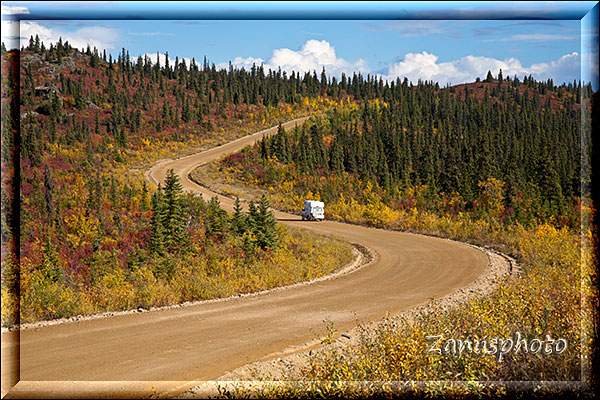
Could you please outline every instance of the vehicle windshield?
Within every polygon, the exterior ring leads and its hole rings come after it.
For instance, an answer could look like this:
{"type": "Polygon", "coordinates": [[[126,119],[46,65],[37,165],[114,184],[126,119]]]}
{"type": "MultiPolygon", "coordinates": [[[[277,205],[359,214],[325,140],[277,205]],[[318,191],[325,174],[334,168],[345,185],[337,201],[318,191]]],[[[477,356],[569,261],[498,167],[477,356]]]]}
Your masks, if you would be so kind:
{"type": "Polygon", "coordinates": [[[320,213],[323,212],[323,208],[319,207],[313,207],[312,210],[314,212],[320,213]]]}

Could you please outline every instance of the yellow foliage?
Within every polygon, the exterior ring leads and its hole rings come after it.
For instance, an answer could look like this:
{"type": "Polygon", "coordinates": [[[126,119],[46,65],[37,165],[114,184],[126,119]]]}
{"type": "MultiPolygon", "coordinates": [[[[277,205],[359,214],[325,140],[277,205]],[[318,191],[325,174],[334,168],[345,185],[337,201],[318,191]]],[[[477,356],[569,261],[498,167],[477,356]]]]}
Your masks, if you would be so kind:
{"type": "Polygon", "coordinates": [[[320,195],[317,191],[317,193],[313,193],[312,191],[308,191],[305,196],[306,200],[313,200],[320,201],[321,199],[320,195]]]}
{"type": "Polygon", "coordinates": [[[346,199],[342,192],[335,203],[327,205],[326,212],[328,218],[360,224],[365,222],[364,215],[365,207],[352,198],[346,199]]]}
{"type": "Polygon", "coordinates": [[[96,233],[99,222],[95,217],[86,217],[82,210],[76,210],[77,212],[68,216],[64,219],[67,229],[67,240],[71,245],[72,247],[77,248],[92,241],[96,233]]]}
{"type": "Polygon", "coordinates": [[[504,210],[503,200],[504,198],[503,192],[504,182],[492,177],[478,183],[481,193],[477,200],[479,206],[483,209],[493,218],[498,218],[504,210]]]}

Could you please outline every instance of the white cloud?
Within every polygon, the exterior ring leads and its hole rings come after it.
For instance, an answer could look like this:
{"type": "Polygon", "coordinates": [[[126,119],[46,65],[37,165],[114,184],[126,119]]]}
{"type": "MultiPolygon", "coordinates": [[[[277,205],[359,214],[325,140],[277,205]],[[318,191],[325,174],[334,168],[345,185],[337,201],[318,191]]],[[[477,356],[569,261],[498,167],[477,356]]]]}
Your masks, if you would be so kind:
{"type": "Polygon", "coordinates": [[[407,53],[402,61],[389,65],[387,74],[382,76],[385,79],[391,80],[408,78],[412,83],[417,83],[419,79],[438,82],[440,85],[465,83],[474,81],[478,77],[484,79],[490,70],[494,76],[502,69],[504,77],[516,75],[520,77],[531,75],[538,80],[545,80],[552,78],[556,84],[572,81],[580,77],[580,56],[576,52],[562,56],[557,60],[547,63],[534,64],[529,67],[524,67],[518,59],[510,58],[503,60],[479,56],[467,56],[453,61],[438,63],[438,56],[425,52],[419,53],[407,53]]]}
{"type": "Polygon", "coordinates": [[[82,28],[70,33],[63,35],[63,43],[66,39],[73,47],[80,48],[86,48],[88,44],[92,47],[95,47],[101,50],[104,49],[114,49],[119,38],[118,34],[115,29],[99,26],[91,26],[82,28]]]}
{"type": "Polygon", "coordinates": [[[530,72],[536,79],[541,80],[553,79],[556,83],[567,82],[580,79],[581,61],[580,53],[574,52],[573,53],[565,55],[554,61],[547,63],[534,64],[529,68],[530,72]]]}
{"type": "Polygon", "coordinates": [[[18,21],[6,21],[2,20],[2,41],[6,44],[7,48],[18,48],[29,45],[29,38],[37,34],[42,42],[47,46],[51,43],[57,43],[60,37],[64,42],[68,41],[72,46],[79,49],[86,48],[88,44],[92,47],[96,47],[100,50],[107,49],[114,49],[119,39],[119,33],[114,29],[102,26],[91,26],[85,27],[69,32],[45,26],[37,22],[27,21],[20,21],[20,26],[18,21]]]}
{"type": "MultiPolygon", "coordinates": [[[[231,62],[234,66],[248,70],[254,62],[257,66],[263,63],[265,72],[270,69],[276,71],[279,67],[283,71],[290,73],[293,71],[302,73],[315,71],[319,74],[324,67],[329,76],[335,76],[339,78],[342,72],[350,76],[355,72],[360,72],[365,74],[371,71],[364,60],[360,59],[354,62],[351,62],[337,56],[334,47],[328,42],[324,40],[320,41],[312,39],[303,44],[300,49],[294,50],[283,48],[273,50],[271,57],[268,61],[264,62],[262,59],[249,57],[247,58],[237,57],[231,62]]],[[[219,68],[227,68],[229,63],[221,63],[216,66],[219,68]]]]}
{"type": "MultiPolygon", "coordinates": [[[[503,60],[487,57],[469,55],[453,61],[440,62],[437,55],[424,51],[420,53],[407,53],[401,61],[388,65],[387,71],[376,75],[384,79],[391,80],[407,78],[415,84],[420,80],[434,81],[443,86],[447,84],[457,84],[475,81],[477,77],[484,79],[490,70],[495,77],[501,68],[504,76],[516,76],[520,77],[532,75],[535,79],[542,80],[553,79],[556,84],[580,79],[580,66],[581,58],[578,53],[567,54],[557,60],[545,63],[534,64],[528,67],[523,66],[519,60],[511,57],[503,60]]],[[[246,57],[236,57],[231,63],[236,67],[249,70],[253,64],[259,65],[263,64],[265,71],[281,69],[288,72],[294,71],[303,73],[315,71],[319,74],[324,66],[328,75],[339,77],[343,71],[349,77],[356,71],[365,74],[373,72],[363,59],[353,62],[347,61],[337,55],[333,46],[327,41],[309,40],[298,50],[283,48],[273,50],[271,57],[266,61],[260,58],[246,57]]],[[[228,68],[229,63],[219,63],[218,68],[228,68]]]]}
{"type": "MultiPolygon", "coordinates": [[[[253,65],[256,65],[258,68],[262,63],[267,71],[268,68],[263,59],[250,57],[245,58],[241,57],[235,57],[231,64],[235,67],[240,68],[244,68],[247,72],[251,69],[253,65]]],[[[229,63],[219,63],[214,66],[218,69],[229,69],[229,63]]]]}

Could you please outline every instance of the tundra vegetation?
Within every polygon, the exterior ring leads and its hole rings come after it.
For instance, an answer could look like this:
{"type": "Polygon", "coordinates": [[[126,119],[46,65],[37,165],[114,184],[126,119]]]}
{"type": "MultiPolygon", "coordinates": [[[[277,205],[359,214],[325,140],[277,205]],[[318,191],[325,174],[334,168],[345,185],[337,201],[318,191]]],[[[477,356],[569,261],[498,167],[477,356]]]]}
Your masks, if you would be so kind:
{"type": "Polygon", "coordinates": [[[238,137],[324,108],[322,101],[310,108],[302,98],[315,95],[313,87],[304,94],[300,76],[264,75],[260,66],[248,71],[218,71],[206,62],[188,65],[176,58],[161,66],[143,58],[131,59],[125,49],[115,60],[95,49],[78,50],[61,41],[47,45],[34,38],[20,51],[2,52],[2,326],[111,311],[154,307],[258,291],[326,275],[352,259],[351,245],[276,225],[266,197],[251,207],[249,213],[239,211],[229,217],[216,200],[183,194],[176,175],[170,174],[162,188],[147,183],[143,173],[160,159],[172,158],[223,143],[238,137]]]}
{"type": "Polygon", "coordinates": [[[494,294],[453,309],[401,322],[388,317],[376,331],[365,329],[356,346],[339,347],[332,336],[304,368],[289,371],[287,379],[254,393],[262,397],[398,395],[442,395],[503,394],[504,387],[488,387],[476,381],[534,380],[555,381],[579,380],[589,356],[591,307],[597,299],[590,247],[595,234],[586,219],[594,210],[589,198],[589,157],[578,144],[587,142],[584,113],[593,106],[591,88],[578,82],[556,86],[553,82],[488,75],[484,81],[443,88],[432,82],[384,81],[368,76],[330,78],[324,73],[286,74],[255,68],[218,70],[212,64],[167,59],[165,65],[151,64],[147,58],[131,59],[125,48],[115,61],[95,49],[77,50],[63,41],[47,46],[34,37],[21,51],[2,52],[2,325],[112,310],[154,306],[257,290],[307,279],[332,271],[351,257],[348,245],[273,225],[266,208],[268,204],[298,213],[305,198],[325,201],[326,218],[379,227],[425,233],[492,246],[519,259],[522,275],[501,282],[494,294]],[[183,195],[173,174],[159,189],[145,183],[143,172],[158,160],[196,151],[302,115],[315,116],[300,128],[279,133],[209,166],[231,183],[261,188],[265,195],[250,213],[225,214],[216,200],[183,195]],[[500,364],[490,356],[422,356],[428,334],[459,338],[511,337],[517,330],[530,339],[547,335],[566,339],[569,347],[559,355],[508,354],[500,364]],[[389,381],[417,381],[439,382],[398,387],[389,381]]]}

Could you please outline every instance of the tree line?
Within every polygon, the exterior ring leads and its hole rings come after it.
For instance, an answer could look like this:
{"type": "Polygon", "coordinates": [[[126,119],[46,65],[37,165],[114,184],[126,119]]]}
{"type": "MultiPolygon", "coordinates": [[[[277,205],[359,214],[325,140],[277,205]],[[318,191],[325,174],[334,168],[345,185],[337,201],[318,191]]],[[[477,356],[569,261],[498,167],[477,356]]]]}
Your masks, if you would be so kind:
{"type": "Polygon", "coordinates": [[[410,90],[401,90],[388,102],[363,102],[359,108],[351,111],[341,109],[333,110],[323,119],[288,132],[280,127],[276,134],[261,141],[256,147],[263,161],[274,156],[281,163],[294,165],[299,174],[309,175],[350,174],[372,182],[388,193],[404,188],[425,185],[434,193],[458,191],[469,207],[479,194],[479,184],[490,178],[502,180],[506,207],[515,211],[515,218],[524,223],[527,218],[522,212],[526,202],[530,208],[542,210],[545,216],[562,214],[581,194],[581,159],[579,123],[581,113],[573,105],[574,95],[563,96],[561,108],[553,109],[528,90],[530,82],[517,85],[507,82],[494,84],[498,94],[485,92],[480,102],[467,89],[465,99],[448,91],[436,92],[435,85],[423,84],[410,90]]]}

